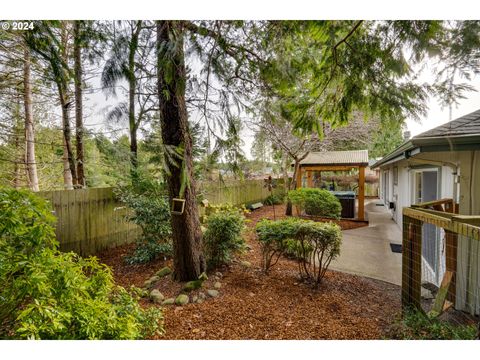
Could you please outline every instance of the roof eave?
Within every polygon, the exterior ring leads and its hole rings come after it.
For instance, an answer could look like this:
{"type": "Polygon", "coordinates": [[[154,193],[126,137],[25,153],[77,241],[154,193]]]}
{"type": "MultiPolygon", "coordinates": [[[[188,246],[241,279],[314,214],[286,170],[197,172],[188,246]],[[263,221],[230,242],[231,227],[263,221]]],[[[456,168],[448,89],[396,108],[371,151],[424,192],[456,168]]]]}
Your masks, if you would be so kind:
{"type": "Polygon", "coordinates": [[[374,164],[370,168],[374,169],[409,157],[411,152],[415,149],[418,149],[418,152],[428,152],[451,151],[480,150],[480,134],[471,134],[467,135],[448,136],[428,137],[414,137],[400,146],[395,150],[374,164]]]}

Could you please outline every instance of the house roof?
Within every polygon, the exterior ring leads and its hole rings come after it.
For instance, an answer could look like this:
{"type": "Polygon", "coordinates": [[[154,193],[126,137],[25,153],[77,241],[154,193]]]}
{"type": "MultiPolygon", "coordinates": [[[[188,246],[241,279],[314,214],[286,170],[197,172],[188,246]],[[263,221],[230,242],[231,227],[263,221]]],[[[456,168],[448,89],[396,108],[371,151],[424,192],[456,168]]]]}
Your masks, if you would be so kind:
{"type": "Polygon", "coordinates": [[[480,149],[480,109],[476,111],[417,135],[411,139],[405,142],[380,160],[373,164],[372,168],[392,163],[415,155],[424,152],[449,151],[455,151],[476,150],[480,149]]]}
{"type": "Polygon", "coordinates": [[[480,109],[476,111],[444,124],[427,131],[416,136],[413,138],[421,138],[443,136],[452,136],[467,135],[480,134],[480,109]]]}
{"type": "Polygon", "coordinates": [[[332,151],[314,152],[310,152],[305,159],[300,162],[300,165],[348,165],[367,166],[369,161],[368,156],[368,150],[355,150],[351,151],[332,151]]]}

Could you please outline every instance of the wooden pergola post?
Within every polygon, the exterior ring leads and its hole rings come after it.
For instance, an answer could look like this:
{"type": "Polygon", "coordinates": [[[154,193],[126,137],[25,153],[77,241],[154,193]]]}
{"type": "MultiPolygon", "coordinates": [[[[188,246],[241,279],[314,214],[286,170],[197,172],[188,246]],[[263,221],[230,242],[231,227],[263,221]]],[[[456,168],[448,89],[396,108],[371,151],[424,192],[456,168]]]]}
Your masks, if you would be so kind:
{"type": "Polygon", "coordinates": [[[365,167],[363,166],[359,166],[359,176],[358,197],[358,218],[359,220],[364,221],[365,215],[364,209],[365,197],[365,167]]]}
{"type": "Polygon", "coordinates": [[[306,172],[307,176],[307,186],[308,188],[312,188],[313,186],[313,171],[310,170],[306,172]]]}

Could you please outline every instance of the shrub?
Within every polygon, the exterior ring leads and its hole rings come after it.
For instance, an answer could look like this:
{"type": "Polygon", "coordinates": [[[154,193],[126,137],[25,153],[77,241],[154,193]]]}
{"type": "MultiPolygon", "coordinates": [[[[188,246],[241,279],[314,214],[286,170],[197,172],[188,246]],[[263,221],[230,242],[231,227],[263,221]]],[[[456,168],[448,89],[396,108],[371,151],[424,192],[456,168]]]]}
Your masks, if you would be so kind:
{"type": "Polygon", "coordinates": [[[326,190],[313,188],[301,188],[294,190],[288,192],[288,197],[292,203],[303,211],[308,215],[312,215],[335,218],[336,219],[340,218],[342,208],[339,200],[330,192],[326,190]]]}
{"type": "Polygon", "coordinates": [[[244,214],[249,213],[249,212],[248,208],[247,210],[244,205],[240,206],[234,206],[233,204],[229,203],[224,203],[220,204],[209,204],[205,209],[205,220],[211,215],[219,213],[234,212],[236,212],[240,214],[244,214]]]}
{"type": "Polygon", "coordinates": [[[412,309],[407,311],[401,320],[396,323],[390,332],[390,336],[395,339],[410,340],[472,340],[476,338],[477,334],[477,330],[475,326],[471,325],[454,325],[446,321],[442,321],[436,318],[432,319],[419,311],[412,309]]]}
{"type": "Polygon", "coordinates": [[[312,221],[295,218],[289,218],[284,220],[274,221],[264,219],[256,224],[256,232],[262,248],[263,269],[266,272],[276,263],[281,255],[295,257],[299,263],[299,272],[301,277],[309,281],[313,282],[315,286],[319,285],[325,274],[331,261],[340,254],[341,232],[338,225],[331,223],[320,223],[312,221]]]}
{"type": "Polygon", "coordinates": [[[53,229],[54,219],[46,202],[27,191],[0,188],[0,302],[0,338],[69,339],[136,339],[163,333],[163,320],[161,310],[154,308],[145,311],[138,305],[136,293],[115,285],[110,269],[93,258],[82,258],[73,253],[60,253],[53,229]]]}
{"type": "MultiPolygon", "coordinates": [[[[303,255],[302,248],[300,241],[296,239],[288,239],[283,242],[283,255],[290,258],[295,259],[302,259],[303,255]]],[[[308,246],[308,244],[305,245],[311,250],[311,246],[308,246]]]]}
{"type": "Polygon", "coordinates": [[[300,255],[299,268],[300,276],[305,279],[312,282],[316,287],[320,284],[332,260],[336,258],[340,253],[341,237],[340,227],[332,223],[323,223],[308,221],[299,225],[297,232],[297,238],[299,242],[299,249],[300,255]]]}
{"type": "Polygon", "coordinates": [[[138,225],[142,230],[142,234],[137,242],[135,252],[130,256],[126,257],[126,262],[131,264],[148,262],[155,259],[160,255],[164,255],[171,256],[173,251],[172,245],[169,200],[158,185],[144,181],[141,187],[135,186],[124,187],[117,189],[117,193],[121,201],[124,202],[133,213],[128,216],[128,219],[138,225]]]}
{"type": "Polygon", "coordinates": [[[207,217],[206,222],[207,228],[203,236],[208,266],[213,267],[230,262],[233,253],[243,249],[245,245],[242,235],[245,220],[243,214],[237,210],[227,210],[214,213],[207,217]]]}
{"type": "Polygon", "coordinates": [[[283,203],[283,200],[284,196],[280,195],[273,194],[266,197],[263,203],[266,205],[278,205],[283,203]]]}
{"type": "Polygon", "coordinates": [[[256,226],[256,232],[262,248],[262,266],[265,272],[268,272],[270,268],[276,264],[280,256],[286,253],[286,246],[289,241],[296,241],[295,238],[298,226],[303,220],[296,218],[288,218],[283,220],[275,221],[264,219],[258,222],[256,226]]]}

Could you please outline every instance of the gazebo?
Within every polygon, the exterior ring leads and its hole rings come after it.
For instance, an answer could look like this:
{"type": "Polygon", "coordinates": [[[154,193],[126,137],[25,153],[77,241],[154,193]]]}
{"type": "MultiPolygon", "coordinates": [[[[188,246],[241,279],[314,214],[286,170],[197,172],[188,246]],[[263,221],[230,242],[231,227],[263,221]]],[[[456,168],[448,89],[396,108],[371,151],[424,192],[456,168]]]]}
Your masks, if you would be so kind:
{"type": "Polygon", "coordinates": [[[300,162],[298,171],[296,175],[296,184],[297,188],[303,187],[302,181],[305,175],[307,187],[313,187],[313,173],[325,171],[348,171],[357,168],[359,172],[358,181],[358,211],[357,220],[365,221],[365,212],[364,208],[365,204],[365,169],[368,165],[368,150],[355,150],[351,151],[337,151],[311,152],[300,162]]]}

